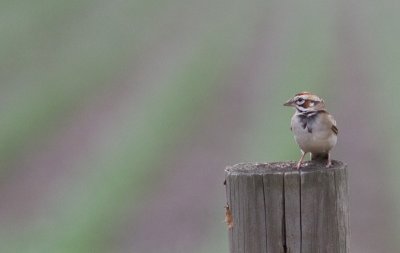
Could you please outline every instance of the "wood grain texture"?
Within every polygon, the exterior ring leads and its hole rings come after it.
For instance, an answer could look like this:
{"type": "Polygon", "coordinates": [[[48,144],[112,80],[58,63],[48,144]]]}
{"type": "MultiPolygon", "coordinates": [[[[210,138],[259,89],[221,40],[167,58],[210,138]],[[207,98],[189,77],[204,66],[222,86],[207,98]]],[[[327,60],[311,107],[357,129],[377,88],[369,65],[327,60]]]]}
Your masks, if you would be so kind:
{"type": "Polygon", "coordinates": [[[267,252],[282,252],[285,237],[284,232],[284,228],[283,217],[284,215],[283,186],[284,181],[281,173],[272,173],[263,175],[264,195],[265,204],[264,209],[259,212],[263,212],[266,218],[265,228],[267,232],[266,242],[267,252]]]}
{"type": "Polygon", "coordinates": [[[347,172],[347,166],[341,162],[334,161],[332,168],[325,168],[323,164],[315,161],[305,163],[300,171],[293,170],[294,163],[288,162],[261,164],[245,163],[226,168],[226,183],[227,201],[233,216],[233,228],[229,230],[229,241],[230,253],[312,253],[316,252],[325,253],[349,253],[349,230],[347,172]]]}
{"type": "Polygon", "coordinates": [[[284,178],[285,214],[285,231],[287,252],[294,253],[301,253],[301,229],[300,196],[300,185],[299,174],[296,170],[292,172],[284,172],[284,178]]]}

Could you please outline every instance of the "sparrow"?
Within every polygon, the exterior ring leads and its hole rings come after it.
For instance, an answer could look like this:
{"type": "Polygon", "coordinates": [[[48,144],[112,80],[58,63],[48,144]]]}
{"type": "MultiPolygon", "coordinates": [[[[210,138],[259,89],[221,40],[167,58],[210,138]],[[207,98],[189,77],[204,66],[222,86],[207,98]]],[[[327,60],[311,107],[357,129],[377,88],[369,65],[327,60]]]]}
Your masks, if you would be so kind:
{"type": "Polygon", "coordinates": [[[330,152],[337,142],[338,129],[336,125],[336,122],[331,114],[326,111],[325,104],[323,100],[317,96],[309,92],[302,92],[297,94],[283,105],[293,107],[297,110],[295,112],[291,119],[291,130],[294,134],[295,141],[299,146],[302,154],[300,159],[297,164],[296,169],[300,170],[301,164],[306,154],[311,153],[311,160],[322,159],[327,159],[326,167],[330,167],[332,164],[330,152]]]}

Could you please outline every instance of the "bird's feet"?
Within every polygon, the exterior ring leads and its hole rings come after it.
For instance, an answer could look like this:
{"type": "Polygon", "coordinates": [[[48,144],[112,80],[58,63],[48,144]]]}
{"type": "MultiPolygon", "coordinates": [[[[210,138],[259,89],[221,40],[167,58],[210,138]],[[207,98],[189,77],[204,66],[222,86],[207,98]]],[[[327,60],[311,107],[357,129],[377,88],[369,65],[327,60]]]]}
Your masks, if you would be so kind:
{"type": "Polygon", "coordinates": [[[330,159],[329,159],[327,163],[326,168],[328,168],[332,167],[332,163],[330,159]]]}
{"type": "Polygon", "coordinates": [[[304,157],[306,154],[306,152],[301,151],[302,153],[301,157],[296,166],[296,169],[299,170],[300,170],[301,164],[303,161],[304,157]]]}

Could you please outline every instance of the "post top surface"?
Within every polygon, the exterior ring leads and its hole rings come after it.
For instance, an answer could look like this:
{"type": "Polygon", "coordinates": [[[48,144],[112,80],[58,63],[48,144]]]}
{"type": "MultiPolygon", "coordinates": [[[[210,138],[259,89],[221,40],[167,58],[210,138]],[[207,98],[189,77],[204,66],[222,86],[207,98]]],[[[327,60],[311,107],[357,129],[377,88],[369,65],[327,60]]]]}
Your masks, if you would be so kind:
{"type": "Polygon", "coordinates": [[[225,170],[228,174],[272,174],[277,173],[277,174],[290,172],[297,173],[308,173],[310,172],[321,171],[338,170],[346,168],[348,166],[344,163],[336,160],[332,160],[332,165],[330,168],[326,168],[325,163],[314,161],[307,161],[302,163],[302,166],[299,171],[295,167],[297,162],[290,161],[282,162],[260,163],[240,163],[232,166],[228,166],[225,170]]]}

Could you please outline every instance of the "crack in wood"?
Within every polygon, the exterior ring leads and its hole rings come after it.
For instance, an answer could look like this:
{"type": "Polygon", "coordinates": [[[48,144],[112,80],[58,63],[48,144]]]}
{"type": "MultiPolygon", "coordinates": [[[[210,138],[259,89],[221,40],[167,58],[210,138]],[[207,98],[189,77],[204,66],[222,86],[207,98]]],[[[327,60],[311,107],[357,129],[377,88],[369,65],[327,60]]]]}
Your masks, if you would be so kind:
{"type": "MultiPolygon", "coordinates": [[[[264,206],[264,210],[266,210],[267,206],[266,208],[266,201],[265,188],[265,184],[264,179],[265,178],[261,177],[262,181],[261,180],[262,184],[263,196],[264,203],[263,201],[264,206]]],[[[265,211],[264,214],[264,224],[266,232],[266,237],[267,237],[268,237],[267,230],[267,216],[265,211]]],[[[266,238],[265,243],[265,249],[269,248],[268,247],[267,240],[267,238],[266,238]]]]}
{"type": "Polygon", "coordinates": [[[285,173],[283,173],[282,182],[282,191],[283,195],[282,200],[282,211],[283,209],[282,216],[282,238],[283,252],[286,253],[287,253],[286,234],[286,213],[285,196],[286,198],[285,191],[285,173]]]}
{"type": "Polygon", "coordinates": [[[302,248],[303,238],[302,231],[303,233],[302,224],[302,185],[301,174],[301,170],[299,170],[299,201],[300,223],[300,236],[300,241],[299,243],[300,247],[299,252],[302,253],[302,248]]]}

